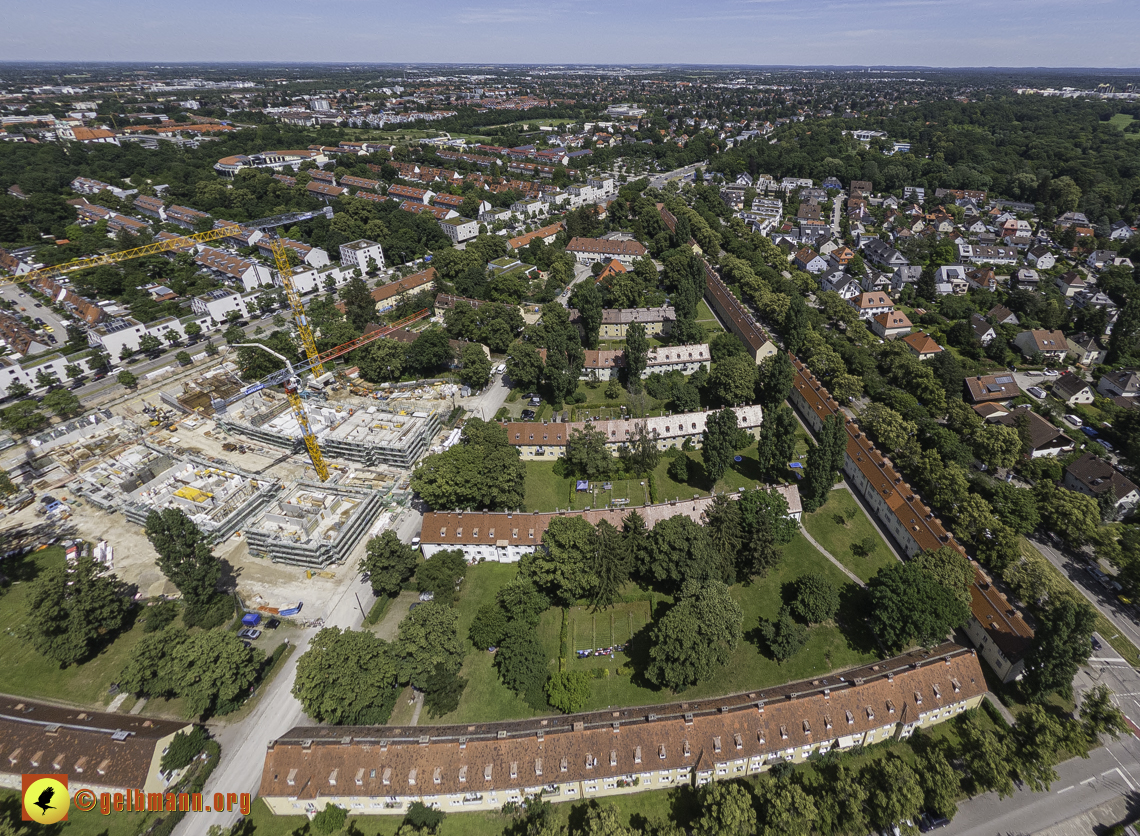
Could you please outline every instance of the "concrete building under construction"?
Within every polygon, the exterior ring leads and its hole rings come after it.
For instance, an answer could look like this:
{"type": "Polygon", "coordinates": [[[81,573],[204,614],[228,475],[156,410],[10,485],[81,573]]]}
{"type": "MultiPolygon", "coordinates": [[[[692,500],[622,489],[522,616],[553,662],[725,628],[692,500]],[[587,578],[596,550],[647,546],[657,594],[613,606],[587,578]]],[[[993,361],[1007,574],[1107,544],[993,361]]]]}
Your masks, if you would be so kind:
{"type": "Polygon", "coordinates": [[[269,558],[274,561],[316,569],[345,561],[353,549],[368,531],[386,504],[384,496],[376,491],[333,484],[301,481],[276,498],[251,519],[244,528],[251,555],[269,558]]]}
{"type": "MultiPolygon", "coordinates": [[[[353,407],[332,405],[310,400],[307,405],[310,422],[324,456],[358,463],[367,467],[387,466],[405,469],[411,467],[426,451],[442,425],[438,410],[409,412],[388,410],[380,406],[353,407]]],[[[248,397],[232,406],[228,412],[217,416],[218,425],[228,432],[242,435],[265,444],[298,452],[303,451],[300,429],[285,396],[269,391],[262,391],[248,397]]]]}
{"type": "Polygon", "coordinates": [[[268,505],[281,489],[280,481],[230,467],[222,467],[195,456],[177,457],[157,446],[144,441],[100,462],[82,472],[72,484],[75,494],[108,512],[122,512],[128,520],[142,526],[151,511],[178,506],[213,541],[220,542],[244,527],[250,518],[268,505]]]}

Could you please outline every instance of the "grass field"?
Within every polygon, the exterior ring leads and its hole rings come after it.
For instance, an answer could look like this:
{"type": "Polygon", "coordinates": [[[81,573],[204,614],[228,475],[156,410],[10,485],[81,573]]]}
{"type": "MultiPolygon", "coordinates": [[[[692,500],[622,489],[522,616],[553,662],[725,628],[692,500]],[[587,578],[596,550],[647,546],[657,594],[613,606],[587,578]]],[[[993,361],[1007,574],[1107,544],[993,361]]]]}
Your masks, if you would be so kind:
{"type": "Polygon", "coordinates": [[[593,666],[602,666],[601,661],[611,665],[611,657],[595,656],[579,659],[574,655],[578,652],[594,650],[627,644],[637,632],[651,621],[651,603],[646,600],[618,604],[606,610],[595,612],[586,607],[572,607],[568,613],[569,648],[571,655],[571,669],[593,666]]]}
{"type": "MultiPolygon", "coordinates": [[[[1134,121],[1135,117],[1130,114],[1119,113],[1114,115],[1107,123],[1123,131],[1126,128],[1134,121]]],[[[1126,133],[1125,137],[1131,139],[1140,139],[1140,134],[1132,133],[1126,133]]]]}
{"type": "Polygon", "coordinates": [[[65,558],[64,549],[55,546],[5,561],[2,569],[12,583],[0,596],[0,660],[0,692],[16,695],[60,700],[90,706],[106,706],[111,698],[107,691],[126,665],[133,649],[143,635],[142,619],[89,661],[81,665],[61,668],[44,660],[20,634],[28,615],[27,601],[31,583],[41,570],[64,564],[65,558]]]}
{"type": "Polygon", "coordinates": [[[12,833],[21,833],[25,836],[34,832],[38,836],[136,836],[142,829],[144,823],[151,814],[134,812],[121,812],[108,816],[102,815],[98,809],[88,812],[79,812],[74,806],[69,810],[67,822],[54,825],[31,825],[21,822],[20,793],[9,789],[0,789],[0,821],[12,824],[12,833]]]}
{"type": "MultiPolygon", "coordinates": [[[[429,718],[426,711],[420,715],[420,725],[452,723],[489,722],[530,717],[536,714],[523,700],[501,684],[493,664],[494,654],[472,648],[466,657],[461,674],[468,682],[457,711],[439,718],[429,718]]],[[[517,564],[503,564],[488,562],[469,567],[460,594],[458,632],[465,644],[470,627],[479,608],[485,604],[493,604],[498,590],[515,576],[518,570],[517,564]]],[[[546,647],[550,659],[554,660],[558,650],[556,631],[554,643],[546,647]]]]}
{"type": "Polygon", "coordinates": [[[882,568],[895,562],[895,557],[849,490],[839,489],[831,491],[825,505],[815,512],[804,516],[804,524],[808,531],[824,548],[864,581],[868,581],[882,568]],[[870,538],[876,545],[867,557],[857,557],[852,550],[853,543],[870,538]]]}

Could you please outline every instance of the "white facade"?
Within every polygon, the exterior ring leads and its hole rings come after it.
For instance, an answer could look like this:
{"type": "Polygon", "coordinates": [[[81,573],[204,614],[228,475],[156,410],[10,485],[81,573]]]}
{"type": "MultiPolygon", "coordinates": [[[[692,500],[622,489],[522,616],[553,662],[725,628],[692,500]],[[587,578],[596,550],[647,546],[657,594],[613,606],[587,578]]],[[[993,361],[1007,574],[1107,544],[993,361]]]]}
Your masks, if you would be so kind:
{"type": "Polygon", "coordinates": [[[248,317],[249,313],[242,295],[232,290],[218,289],[194,298],[191,303],[191,309],[194,313],[210,317],[213,322],[219,324],[227,322],[227,314],[231,311],[235,311],[243,318],[248,317]]]}
{"type": "Polygon", "coordinates": [[[385,265],[384,255],[380,244],[366,239],[361,239],[340,246],[340,260],[342,266],[359,268],[363,272],[367,272],[369,258],[375,263],[376,269],[384,269],[385,265]]]}
{"type": "Polygon", "coordinates": [[[91,346],[101,347],[111,356],[112,360],[118,360],[125,346],[133,351],[139,350],[139,341],[142,336],[148,333],[147,326],[129,317],[118,319],[112,319],[92,327],[88,331],[88,341],[91,346]]]}
{"type": "Polygon", "coordinates": [[[452,242],[454,245],[477,237],[479,225],[477,221],[462,217],[438,220],[440,227],[452,242]]]}

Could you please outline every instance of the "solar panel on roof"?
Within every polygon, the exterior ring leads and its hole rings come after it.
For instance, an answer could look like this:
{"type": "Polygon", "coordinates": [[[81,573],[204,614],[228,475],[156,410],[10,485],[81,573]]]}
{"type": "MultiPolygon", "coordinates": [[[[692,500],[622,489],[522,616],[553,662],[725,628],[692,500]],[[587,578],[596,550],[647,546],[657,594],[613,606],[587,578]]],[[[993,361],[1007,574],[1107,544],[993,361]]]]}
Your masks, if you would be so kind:
{"type": "Polygon", "coordinates": [[[1013,378],[1009,376],[1004,376],[996,378],[996,383],[1001,384],[1009,384],[1014,382],[1013,378]]]}

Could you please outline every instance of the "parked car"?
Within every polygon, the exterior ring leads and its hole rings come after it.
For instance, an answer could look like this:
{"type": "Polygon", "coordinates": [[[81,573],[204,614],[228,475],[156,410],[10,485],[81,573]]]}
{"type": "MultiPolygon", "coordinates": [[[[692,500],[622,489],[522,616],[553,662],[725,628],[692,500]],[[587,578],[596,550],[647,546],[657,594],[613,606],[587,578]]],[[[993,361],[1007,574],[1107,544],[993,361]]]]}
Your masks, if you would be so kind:
{"type": "Polygon", "coordinates": [[[1059,371],[1052,369],[1045,369],[1043,373],[1046,376],[1050,376],[1050,377],[1059,375],[1059,371]]]}
{"type": "Polygon", "coordinates": [[[1102,646],[1098,640],[1094,635],[1091,639],[1092,648],[1098,651],[1102,649],[1102,646]]]}
{"type": "Polygon", "coordinates": [[[419,599],[422,602],[426,602],[433,601],[434,597],[434,592],[428,591],[420,592],[419,599]]]}
{"type": "Polygon", "coordinates": [[[1047,393],[1039,387],[1034,386],[1027,389],[1028,393],[1034,397],[1041,399],[1045,398],[1047,393]]]}
{"type": "Polygon", "coordinates": [[[254,628],[244,628],[238,631],[239,638],[254,640],[260,637],[261,631],[254,628]]]}
{"type": "Polygon", "coordinates": [[[411,545],[413,548],[417,548],[420,546],[421,540],[420,536],[416,536],[412,538],[411,545]]]}
{"type": "Polygon", "coordinates": [[[935,815],[928,813],[924,813],[919,820],[919,828],[921,832],[929,832],[939,828],[944,827],[950,823],[950,820],[944,817],[935,815]]]}
{"type": "Polygon", "coordinates": [[[1098,431],[1092,428],[1087,426],[1082,426],[1081,430],[1084,434],[1090,438],[1095,439],[1098,437],[1098,431]]]}
{"type": "Polygon", "coordinates": [[[1107,441],[1101,438],[1097,438],[1093,440],[1098,444],[1102,446],[1106,451],[1110,452],[1114,452],[1114,447],[1107,441]]]}
{"type": "Polygon", "coordinates": [[[271,618],[264,625],[266,629],[277,629],[280,625],[281,622],[275,618],[271,618]]]}
{"type": "Polygon", "coordinates": [[[536,415],[535,410],[531,409],[527,409],[522,411],[520,418],[524,421],[529,421],[533,419],[536,415]]]}
{"type": "Polygon", "coordinates": [[[1072,426],[1075,427],[1080,427],[1084,424],[1080,417],[1073,414],[1064,414],[1064,420],[1072,426]]]}

